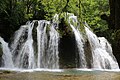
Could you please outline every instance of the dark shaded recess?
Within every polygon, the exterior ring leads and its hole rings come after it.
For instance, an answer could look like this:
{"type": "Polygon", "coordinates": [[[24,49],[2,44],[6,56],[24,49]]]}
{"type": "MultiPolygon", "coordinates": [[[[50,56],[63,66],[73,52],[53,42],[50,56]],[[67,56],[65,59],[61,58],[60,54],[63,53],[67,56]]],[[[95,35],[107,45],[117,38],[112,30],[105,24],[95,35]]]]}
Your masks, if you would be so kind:
{"type": "Polygon", "coordinates": [[[4,40],[8,42],[10,38],[12,32],[11,31],[10,27],[9,26],[9,22],[5,21],[0,19],[0,35],[3,39],[4,37],[4,40]]]}
{"type": "Polygon", "coordinates": [[[6,42],[10,42],[10,39],[13,35],[15,31],[19,29],[19,27],[23,24],[25,24],[25,22],[20,23],[22,24],[17,25],[17,24],[13,22],[15,24],[13,24],[9,21],[12,21],[6,18],[6,14],[2,13],[4,14],[1,13],[0,16],[0,37],[1,35],[2,39],[3,37],[6,42]]]}
{"type": "Polygon", "coordinates": [[[68,24],[64,21],[64,17],[62,20],[61,18],[61,23],[59,24],[59,28],[60,32],[62,35],[61,39],[60,37],[59,48],[59,55],[60,61],[59,59],[60,68],[65,68],[63,69],[68,68],[76,68],[77,61],[75,60],[77,60],[76,57],[77,56],[76,53],[76,44],[75,37],[72,31],[71,30],[71,29],[68,24]]]}
{"type": "Polygon", "coordinates": [[[119,65],[120,68],[120,31],[118,31],[115,36],[114,41],[112,43],[113,53],[115,56],[119,65]]]}
{"type": "Polygon", "coordinates": [[[1,44],[0,42],[0,68],[2,65],[2,53],[3,55],[1,44]]]}
{"type": "Polygon", "coordinates": [[[59,59],[60,63],[60,68],[75,68],[76,66],[76,58],[75,60],[76,56],[76,52],[75,43],[75,39],[74,35],[65,35],[67,36],[62,36],[61,40],[60,38],[59,47],[59,55],[60,61],[59,59]]]}
{"type": "Polygon", "coordinates": [[[110,15],[114,17],[115,24],[115,28],[117,32],[114,39],[113,48],[113,52],[118,62],[120,68],[120,30],[119,32],[120,28],[120,0],[110,0],[114,2],[110,4],[114,4],[114,11],[115,15],[111,15],[113,14],[110,15]]]}
{"type": "Polygon", "coordinates": [[[34,42],[37,42],[37,30],[38,22],[37,20],[34,24],[33,31],[32,30],[32,35],[34,42]]]}
{"type": "Polygon", "coordinates": [[[38,21],[37,20],[34,24],[33,31],[32,32],[33,44],[34,48],[33,46],[34,49],[35,55],[35,57],[39,56],[37,54],[38,49],[37,46],[37,29],[36,29],[38,25],[38,21]]]}

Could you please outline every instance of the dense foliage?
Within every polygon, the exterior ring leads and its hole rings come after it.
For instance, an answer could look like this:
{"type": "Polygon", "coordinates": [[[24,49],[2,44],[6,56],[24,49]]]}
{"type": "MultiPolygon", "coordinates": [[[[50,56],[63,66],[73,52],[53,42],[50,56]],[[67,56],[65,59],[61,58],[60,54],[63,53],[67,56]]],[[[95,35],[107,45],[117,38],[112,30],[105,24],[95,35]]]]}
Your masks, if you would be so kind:
{"type": "Polygon", "coordinates": [[[5,20],[9,22],[11,27],[15,27],[22,24],[22,23],[28,21],[26,20],[35,19],[45,19],[50,20],[56,12],[57,13],[68,12],[73,13],[77,16],[79,16],[79,18],[82,22],[82,20],[87,21],[88,24],[94,29],[101,29],[99,28],[102,26],[105,28],[101,28],[102,30],[105,29],[106,29],[106,23],[100,19],[100,14],[102,14],[104,12],[109,13],[108,2],[108,0],[1,0],[0,3],[0,18],[1,20],[5,20]]]}
{"type": "MultiPolygon", "coordinates": [[[[93,29],[96,34],[100,36],[104,36],[108,37],[109,40],[110,36],[109,33],[111,32],[106,29],[108,29],[106,21],[102,20],[101,21],[100,15],[104,13],[107,14],[109,14],[109,4],[108,0],[1,0],[0,3],[0,25],[5,27],[4,28],[6,30],[7,28],[10,35],[7,37],[11,37],[9,36],[14,35],[10,33],[12,33],[20,27],[20,25],[25,24],[26,21],[35,19],[40,20],[46,19],[47,20],[51,20],[53,16],[57,13],[58,14],[60,14],[64,12],[74,13],[77,17],[78,15],[79,20],[81,23],[85,21],[89,24],[89,26],[93,29]],[[104,31],[104,35],[103,33],[104,31]]],[[[0,28],[1,31],[0,32],[2,32],[2,28],[0,28]]],[[[0,33],[1,36],[2,33],[0,33]]]]}
{"type": "Polygon", "coordinates": [[[83,13],[84,21],[85,21],[89,24],[91,28],[95,30],[95,32],[106,31],[104,30],[108,29],[107,24],[105,21],[100,18],[101,14],[105,14],[103,13],[109,14],[109,5],[108,0],[83,0],[82,2],[83,8],[82,15],[83,13]]]}
{"type": "Polygon", "coordinates": [[[69,12],[73,12],[78,14],[78,13],[74,11],[78,11],[79,8],[77,7],[78,5],[79,1],[75,0],[1,0],[0,3],[0,27],[1,25],[0,30],[0,36],[4,37],[6,41],[7,40],[9,39],[12,34],[13,36],[14,31],[16,31],[20,26],[21,25],[25,24],[26,21],[36,19],[40,20],[41,19],[51,20],[51,19],[55,13],[69,12]],[[8,32],[8,34],[5,33],[8,32]],[[77,6],[76,5],[77,3],[77,6]]]}

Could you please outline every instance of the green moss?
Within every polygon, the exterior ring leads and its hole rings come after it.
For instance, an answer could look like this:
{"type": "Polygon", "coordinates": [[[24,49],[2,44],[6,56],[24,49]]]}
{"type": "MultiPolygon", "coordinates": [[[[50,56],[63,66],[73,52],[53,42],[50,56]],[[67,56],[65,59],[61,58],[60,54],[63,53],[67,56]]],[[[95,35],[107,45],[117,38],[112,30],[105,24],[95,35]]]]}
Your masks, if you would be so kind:
{"type": "Polygon", "coordinates": [[[58,31],[60,34],[60,36],[70,35],[73,34],[72,30],[69,24],[65,19],[66,18],[62,18],[60,21],[59,26],[59,30],[58,31]]]}
{"type": "Polygon", "coordinates": [[[78,19],[77,22],[72,20],[71,18],[70,21],[70,22],[69,24],[69,16],[73,15],[75,14],[64,12],[60,14],[59,17],[60,22],[59,23],[59,28],[58,32],[59,32],[61,37],[65,35],[69,35],[73,34],[72,27],[71,29],[70,24],[71,23],[74,27],[79,29],[79,30],[83,36],[84,37],[86,37],[85,30],[84,26],[86,25],[81,22],[80,23],[78,19]]]}

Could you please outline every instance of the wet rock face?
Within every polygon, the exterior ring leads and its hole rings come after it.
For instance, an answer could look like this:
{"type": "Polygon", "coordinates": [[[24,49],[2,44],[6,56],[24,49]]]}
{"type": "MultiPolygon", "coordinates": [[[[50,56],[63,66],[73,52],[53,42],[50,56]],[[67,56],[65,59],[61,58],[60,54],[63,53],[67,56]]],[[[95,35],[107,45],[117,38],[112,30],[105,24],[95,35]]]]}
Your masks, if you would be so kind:
{"type": "MultiPolygon", "coordinates": [[[[76,44],[75,37],[74,35],[65,35],[67,36],[62,36],[62,38],[60,38],[59,47],[59,57],[60,61],[59,59],[60,68],[64,68],[62,69],[69,68],[79,68],[80,67],[79,62],[80,64],[79,59],[79,55],[77,51],[78,51],[76,44]]],[[[86,41],[84,45],[84,50],[85,54],[86,58],[85,56],[87,62],[87,66],[88,68],[92,68],[92,65],[91,64],[93,60],[92,59],[92,54],[90,45],[88,41],[86,41]]]]}
{"type": "Polygon", "coordinates": [[[37,36],[36,38],[37,34],[37,30],[36,29],[38,25],[38,21],[37,20],[34,24],[33,33],[32,34],[34,42],[37,42],[37,36]]]}
{"type": "Polygon", "coordinates": [[[60,38],[59,47],[59,57],[60,61],[59,59],[60,63],[60,68],[75,68],[76,66],[76,58],[75,60],[76,56],[76,53],[75,55],[76,51],[75,43],[75,39],[74,35],[70,36],[72,35],[65,35],[67,36],[62,36],[61,40],[60,38]]]}
{"type": "Polygon", "coordinates": [[[2,53],[3,55],[1,44],[0,42],[0,68],[2,65],[2,53]]]}
{"type": "Polygon", "coordinates": [[[87,40],[84,45],[84,50],[86,58],[87,63],[87,67],[90,68],[92,68],[92,65],[91,64],[93,60],[92,59],[92,53],[90,45],[91,44],[87,41],[89,40],[87,40]]]}

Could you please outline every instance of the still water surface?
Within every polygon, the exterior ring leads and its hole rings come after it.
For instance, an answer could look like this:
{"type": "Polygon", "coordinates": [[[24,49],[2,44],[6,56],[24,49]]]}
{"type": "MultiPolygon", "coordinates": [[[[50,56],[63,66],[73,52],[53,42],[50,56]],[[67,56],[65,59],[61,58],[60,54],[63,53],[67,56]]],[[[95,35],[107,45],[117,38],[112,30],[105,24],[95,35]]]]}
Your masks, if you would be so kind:
{"type": "Polygon", "coordinates": [[[51,71],[47,70],[48,71],[42,71],[38,70],[34,71],[21,71],[23,72],[17,71],[17,72],[15,71],[14,73],[14,71],[10,73],[3,73],[2,74],[3,70],[0,71],[1,72],[0,76],[0,80],[120,80],[120,71],[110,71],[106,70],[108,71],[94,70],[79,70],[73,69],[69,69],[67,70],[63,70],[53,71],[55,70],[51,71]]]}

